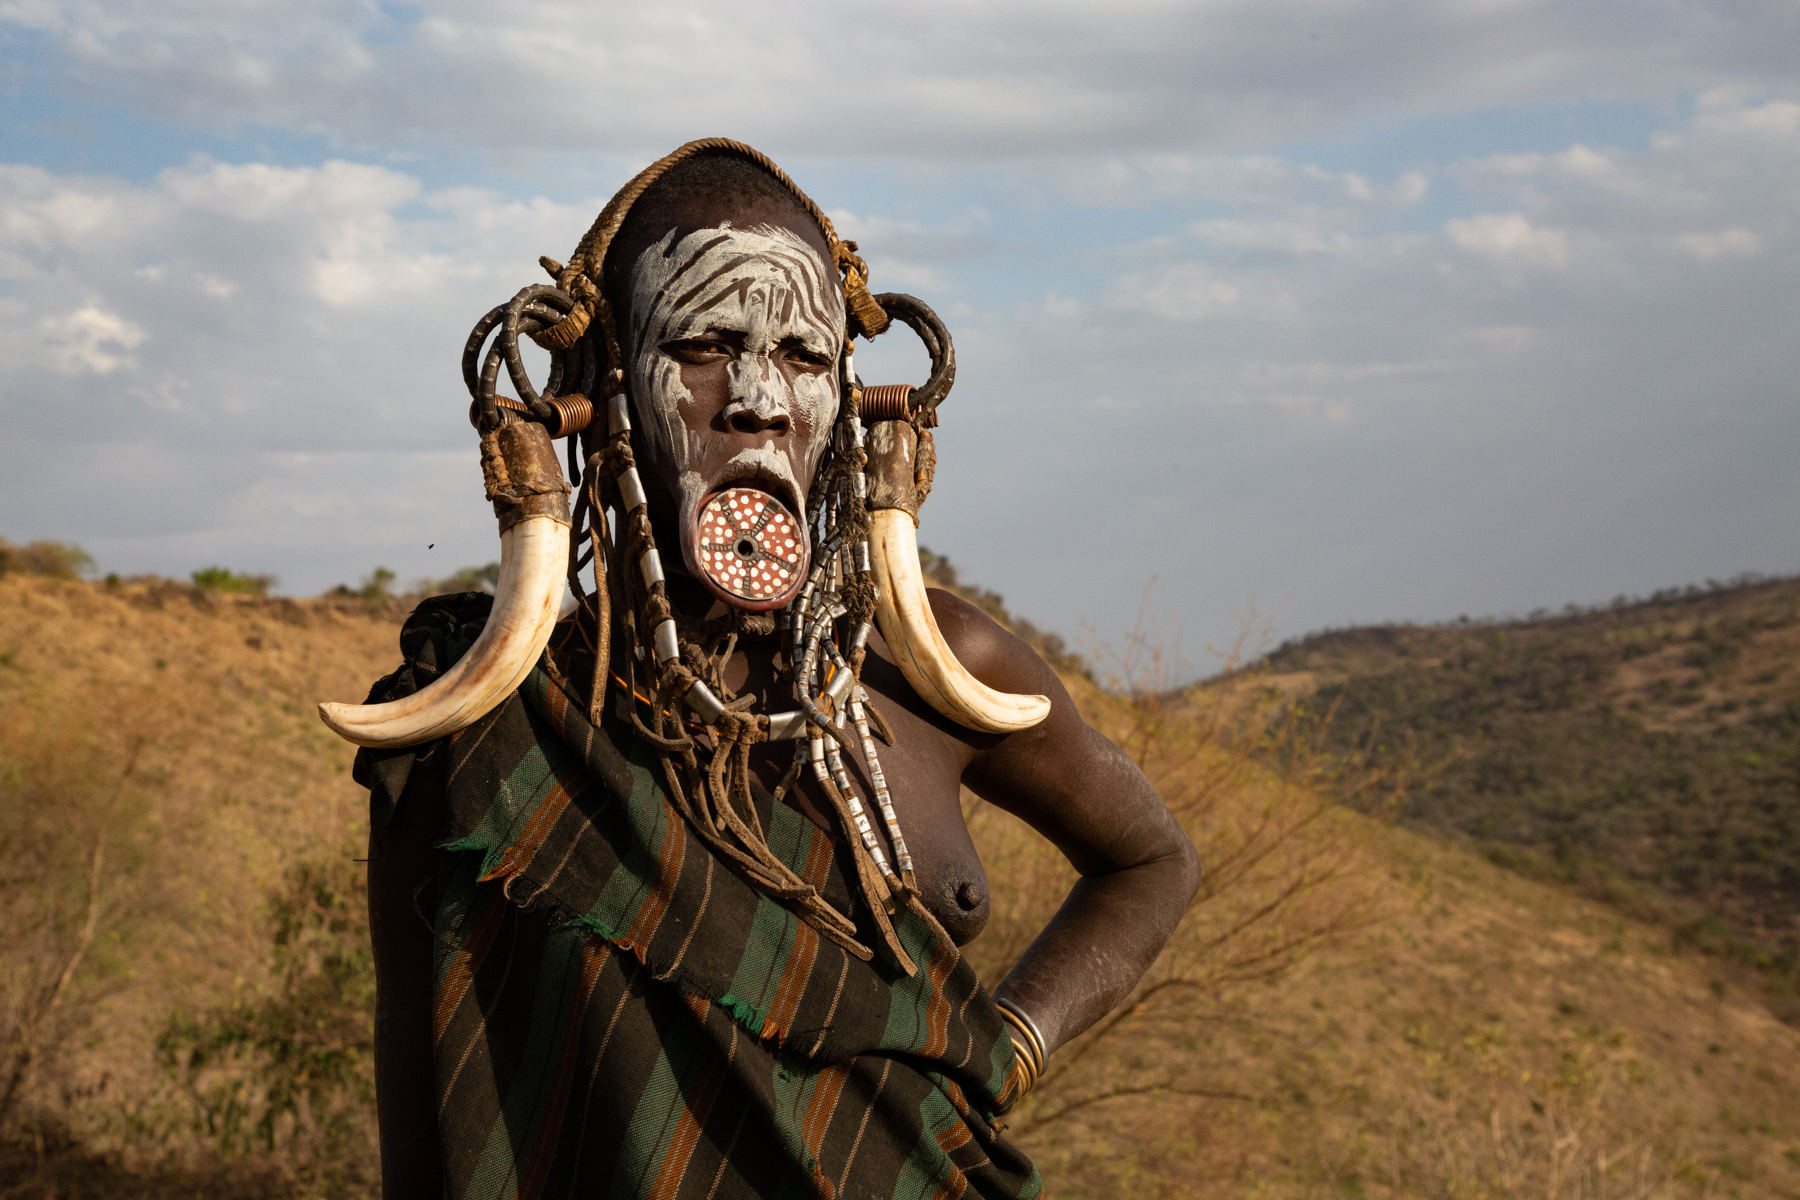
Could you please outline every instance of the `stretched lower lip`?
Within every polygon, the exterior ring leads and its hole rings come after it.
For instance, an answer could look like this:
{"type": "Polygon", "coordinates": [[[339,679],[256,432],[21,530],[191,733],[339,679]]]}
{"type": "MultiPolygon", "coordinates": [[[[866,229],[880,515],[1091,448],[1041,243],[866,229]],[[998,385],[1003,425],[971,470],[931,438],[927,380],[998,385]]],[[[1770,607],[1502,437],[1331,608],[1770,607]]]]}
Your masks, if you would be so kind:
{"type": "Polygon", "coordinates": [[[723,492],[736,489],[758,492],[768,496],[791,513],[796,509],[790,496],[786,494],[786,490],[759,476],[751,476],[720,483],[708,497],[723,492]]]}
{"type": "Polygon", "coordinates": [[[747,611],[767,611],[785,606],[802,587],[810,555],[802,518],[770,490],[750,481],[733,481],[705,495],[696,510],[693,528],[688,532],[690,559],[703,583],[723,602],[747,611]]]}

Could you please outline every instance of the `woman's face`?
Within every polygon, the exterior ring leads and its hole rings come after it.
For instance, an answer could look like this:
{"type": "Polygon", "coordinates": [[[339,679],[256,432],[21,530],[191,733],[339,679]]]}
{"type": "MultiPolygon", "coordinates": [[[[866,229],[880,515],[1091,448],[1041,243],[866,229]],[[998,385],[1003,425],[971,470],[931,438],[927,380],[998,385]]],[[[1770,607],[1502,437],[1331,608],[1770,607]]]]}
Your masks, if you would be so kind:
{"type": "MultiPolygon", "coordinates": [[[[676,229],[641,254],[632,271],[628,336],[628,379],[647,456],[646,470],[676,502],[683,557],[696,576],[697,520],[708,498],[726,487],[749,488],[772,495],[796,514],[801,513],[839,408],[838,359],[845,337],[845,311],[835,271],[808,238],[777,223],[738,227],[723,221],[679,236],[676,229]]],[[[792,587],[763,608],[786,602],[801,583],[797,576],[792,587]]]]}

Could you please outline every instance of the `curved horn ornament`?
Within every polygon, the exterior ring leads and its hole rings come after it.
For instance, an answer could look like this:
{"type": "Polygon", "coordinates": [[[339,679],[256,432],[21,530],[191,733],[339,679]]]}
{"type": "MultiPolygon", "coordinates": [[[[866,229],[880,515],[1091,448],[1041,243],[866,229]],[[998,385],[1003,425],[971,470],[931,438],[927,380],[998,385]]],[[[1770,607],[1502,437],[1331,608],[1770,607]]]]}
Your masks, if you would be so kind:
{"type": "MultiPolygon", "coordinates": [[[[875,298],[889,316],[905,323],[919,336],[932,362],[932,374],[922,389],[898,389],[898,412],[877,418],[870,428],[866,477],[871,565],[877,586],[876,620],[889,649],[909,684],[935,711],[964,726],[982,732],[1004,734],[1034,727],[1048,716],[1051,702],[1045,696],[1004,693],[981,683],[961,664],[941,632],[926,597],[915,532],[923,492],[916,473],[920,439],[918,425],[936,425],[935,411],[955,382],[955,358],[951,336],[941,320],[924,302],[902,293],[884,293],[875,298]]],[[[847,378],[854,379],[854,367],[846,363],[847,378]]]]}
{"type": "Polygon", "coordinates": [[[1050,701],[1043,695],[1022,695],[1000,692],[980,682],[958,661],[937,624],[927,599],[919,561],[914,518],[900,508],[882,508],[870,512],[870,539],[872,564],[879,592],[876,610],[877,622],[890,651],[908,682],[935,710],[959,724],[983,732],[1003,734],[1030,728],[1041,722],[1050,712],[1050,701]]]}
{"type": "Polygon", "coordinates": [[[474,645],[444,675],[413,694],[388,703],[369,705],[320,703],[320,718],[338,735],[359,746],[381,749],[406,747],[437,739],[465,728],[495,708],[517,689],[542,656],[556,621],[567,576],[569,546],[568,485],[564,482],[544,426],[524,420],[511,420],[482,438],[483,467],[501,527],[501,568],[492,612],[474,645]]]}

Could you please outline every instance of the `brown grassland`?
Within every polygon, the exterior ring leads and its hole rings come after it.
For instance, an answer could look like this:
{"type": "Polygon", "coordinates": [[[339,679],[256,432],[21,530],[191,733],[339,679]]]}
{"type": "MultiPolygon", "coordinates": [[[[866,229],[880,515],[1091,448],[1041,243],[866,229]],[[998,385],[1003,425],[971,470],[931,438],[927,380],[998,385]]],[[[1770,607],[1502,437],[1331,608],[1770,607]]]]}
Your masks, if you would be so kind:
{"type": "MultiPolygon", "coordinates": [[[[1201,847],[1208,880],[1175,941],[1126,1006],[1053,1059],[1045,1085],[1010,1117],[1012,1131],[1040,1162],[1051,1196],[1800,1197],[1800,1031],[1771,1017],[1750,967],[1693,951],[1667,928],[1357,811],[1344,800],[1404,792],[1404,763],[1375,768],[1301,716],[1264,703],[1254,679],[1172,692],[1150,644],[1131,644],[1108,689],[1072,673],[1068,682],[1089,718],[1139,759],[1201,847]]],[[[368,961],[358,888],[363,793],[348,779],[349,752],[316,721],[316,699],[357,697],[395,661],[398,610],[352,600],[295,602],[166,585],[103,585],[6,575],[0,579],[0,1102],[0,1196],[362,1196],[373,1191],[368,1059],[368,961]]],[[[1068,868],[1024,826],[971,798],[965,808],[993,881],[994,919],[969,953],[985,978],[997,978],[1060,899],[1068,868]]]]}

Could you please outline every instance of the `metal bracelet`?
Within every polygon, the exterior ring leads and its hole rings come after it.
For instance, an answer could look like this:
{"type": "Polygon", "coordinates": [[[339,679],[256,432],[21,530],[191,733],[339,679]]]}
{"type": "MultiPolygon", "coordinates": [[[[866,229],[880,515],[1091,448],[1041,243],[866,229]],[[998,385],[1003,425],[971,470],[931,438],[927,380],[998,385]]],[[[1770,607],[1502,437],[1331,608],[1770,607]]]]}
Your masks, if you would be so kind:
{"type": "Polygon", "coordinates": [[[1043,1073],[1047,1062],[1046,1043],[1034,1020],[1022,1009],[1009,999],[998,997],[993,1001],[1011,1026],[1022,1033],[1030,1043],[1028,1048],[1031,1054],[1034,1080],[1043,1073]]]}
{"type": "Polygon", "coordinates": [[[685,701],[689,708],[702,723],[709,726],[718,721],[725,711],[725,707],[712,692],[705,683],[697,680],[686,694],[685,701]]]}
{"type": "Polygon", "coordinates": [[[639,562],[640,570],[646,589],[653,588],[656,584],[665,582],[658,550],[653,547],[644,551],[639,562]]]}

